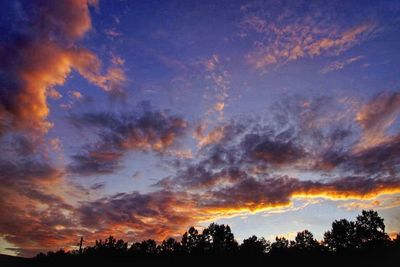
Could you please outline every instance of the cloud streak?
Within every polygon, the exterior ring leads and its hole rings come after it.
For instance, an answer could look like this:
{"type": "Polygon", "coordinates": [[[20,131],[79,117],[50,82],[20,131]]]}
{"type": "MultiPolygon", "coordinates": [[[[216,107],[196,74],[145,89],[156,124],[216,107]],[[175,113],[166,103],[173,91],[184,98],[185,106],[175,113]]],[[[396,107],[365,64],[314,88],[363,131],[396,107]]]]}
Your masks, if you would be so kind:
{"type": "Polygon", "coordinates": [[[341,60],[335,61],[331,63],[325,67],[320,71],[323,74],[327,74],[327,73],[343,69],[346,66],[362,59],[364,57],[362,56],[358,56],[354,57],[351,57],[344,60],[341,60]]]}
{"type": "Polygon", "coordinates": [[[255,4],[242,9],[242,13],[244,17],[240,24],[241,34],[242,38],[251,38],[254,40],[252,49],[247,55],[247,61],[257,69],[264,69],[270,66],[277,65],[282,65],[288,62],[304,58],[311,58],[323,55],[338,55],[347,50],[373,37],[378,30],[377,23],[370,21],[365,21],[361,22],[357,25],[343,25],[340,20],[334,18],[329,10],[329,5],[322,9],[315,10],[310,5],[308,11],[298,15],[300,9],[284,7],[281,3],[270,3],[271,8],[267,10],[260,8],[255,4]]]}

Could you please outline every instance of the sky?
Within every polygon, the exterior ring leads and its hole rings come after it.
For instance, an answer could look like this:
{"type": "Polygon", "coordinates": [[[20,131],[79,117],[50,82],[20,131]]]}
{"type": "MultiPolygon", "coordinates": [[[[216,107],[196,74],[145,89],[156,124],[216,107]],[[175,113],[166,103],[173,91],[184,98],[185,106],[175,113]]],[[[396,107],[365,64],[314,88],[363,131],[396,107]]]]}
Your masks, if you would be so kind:
{"type": "Polygon", "coordinates": [[[0,254],[32,256],[41,251],[75,248],[82,235],[87,246],[110,235],[132,242],[150,238],[160,241],[168,237],[179,238],[191,225],[201,229],[212,222],[229,224],[238,242],[254,234],[272,241],[277,235],[292,239],[297,232],[308,228],[319,241],[335,219],[345,218],[352,220],[364,209],[375,209],[384,218],[387,232],[392,236],[400,230],[400,1],[200,1],[21,0],[0,1],[0,254]]]}

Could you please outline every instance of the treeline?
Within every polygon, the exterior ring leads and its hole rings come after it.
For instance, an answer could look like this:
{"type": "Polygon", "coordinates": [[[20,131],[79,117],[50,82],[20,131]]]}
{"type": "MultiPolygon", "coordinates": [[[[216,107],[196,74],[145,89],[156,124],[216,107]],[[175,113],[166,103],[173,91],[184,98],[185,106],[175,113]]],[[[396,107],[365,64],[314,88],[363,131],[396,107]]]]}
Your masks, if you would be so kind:
{"type": "Polygon", "coordinates": [[[87,263],[95,261],[102,263],[111,262],[115,265],[122,264],[129,265],[135,262],[146,262],[150,264],[167,263],[182,264],[189,260],[193,265],[198,264],[202,265],[208,262],[219,263],[256,262],[278,262],[282,264],[303,261],[307,261],[308,265],[318,265],[322,263],[328,264],[344,260],[348,263],[354,261],[355,264],[363,262],[364,265],[371,265],[389,263],[397,260],[396,256],[400,251],[400,235],[392,240],[385,231],[384,221],[375,210],[363,211],[353,222],[343,219],[334,221],[330,230],[325,233],[322,241],[317,241],[309,230],[298,232],[294,240],[288,240],[283,237],[278,237],[272,242],[266,240],[253,235],[245,240],[240,244],[235,240],[234,235],[228,225],[221,225],[213,223],[201,231],[192,227],[184,233],[180,241],[170,238],[158,244],[151,239],[131,244],[123,240],[117,240],[111,236],[104,240],[97,240],[93,246],[88,246],[82,249],[66,252],[62,250],[45,254],[41,253],[34,258],[35,263],[54,265],[66,264],[87,263]]]}

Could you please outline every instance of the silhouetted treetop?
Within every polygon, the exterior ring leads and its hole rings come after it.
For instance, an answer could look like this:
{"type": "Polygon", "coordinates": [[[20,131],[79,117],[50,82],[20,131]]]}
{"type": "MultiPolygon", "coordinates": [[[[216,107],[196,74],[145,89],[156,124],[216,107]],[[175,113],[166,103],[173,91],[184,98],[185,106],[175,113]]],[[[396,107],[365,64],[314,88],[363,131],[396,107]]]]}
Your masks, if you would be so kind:
{"type": "Polygon", "coordinates": [[[305,250],[311,250],[319,248],[320,244],[319,243],[316,239],[314,239],[313,235],[310,231],[306,230],[305,230],[301,232],[298,232],[295,238],[295,240],[294,247],[298,249],[305,250]]]}
{"type": "Polygon", "coordinates": [[[377,245],[388,241],[389,237],[385,231],[384,219],[380,217],[376,211],[371,210],[367,211],[363,210],[361,215],[357,216],[356,221],[348,221],[344,219],[338,221],[334,221],[332,225],[332,229],[324,234],[324,242],[330,250],[335,250],[354,249],[377,245]]]}
{"type": "Polygon", "coordinates": [[[240,250],[242,253],[249,254],[255,254],[257,255],[266,253],[270,248],[270,242],[267,241],[263,238],[256,238],[258,237],[254,235],[244,240],[240,246],[240,250]]]}

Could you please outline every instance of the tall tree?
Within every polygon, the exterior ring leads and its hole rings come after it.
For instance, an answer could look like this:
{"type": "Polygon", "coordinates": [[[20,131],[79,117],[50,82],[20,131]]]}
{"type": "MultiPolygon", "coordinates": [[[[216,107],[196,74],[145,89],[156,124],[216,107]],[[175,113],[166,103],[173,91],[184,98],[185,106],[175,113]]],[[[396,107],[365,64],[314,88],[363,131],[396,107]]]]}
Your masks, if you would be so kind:
{"type": "Polygon", "coordinates": [[[231,232],[231,228],[227,225],[220,225],[213,223],[203,230],[203,236],[207,244],[211,244],[211,250],[216,253],[220,253],[233,252],[238,250],[238,244],[234,238],[234,234],[231,232]]]}
{"type": "Polygon", "coordinates": [[[357,216],[356,222],[355,223],[357,240],[360,246],[366,246],[376,244],[374,245],[381,244],[389,240],[389,236],[386,234],[385,229],[384,219],[380,217],[376,211],[371,210],[367,211],[363,210],[361,215],[357,216]]]}
{"type": "Polygon", "coordinates": [[[306,230],[305,230],[301,232],[298,232],[295,238],[295,240],[294,247],[301,250],[313,250],[319,248],[319,242],[315,239],[314,239],[313,235],[310,231],[306,230]]]}
{"type": "Polygon", "coordinates": [[[329,249],[335,251],[347,249],[356,247],[356,230],[355,223],[351,221],[344,219],[339,220],[335,220],[332,224],[332,229],[328,231],[324,234],[324,242],[329,249]]]}

